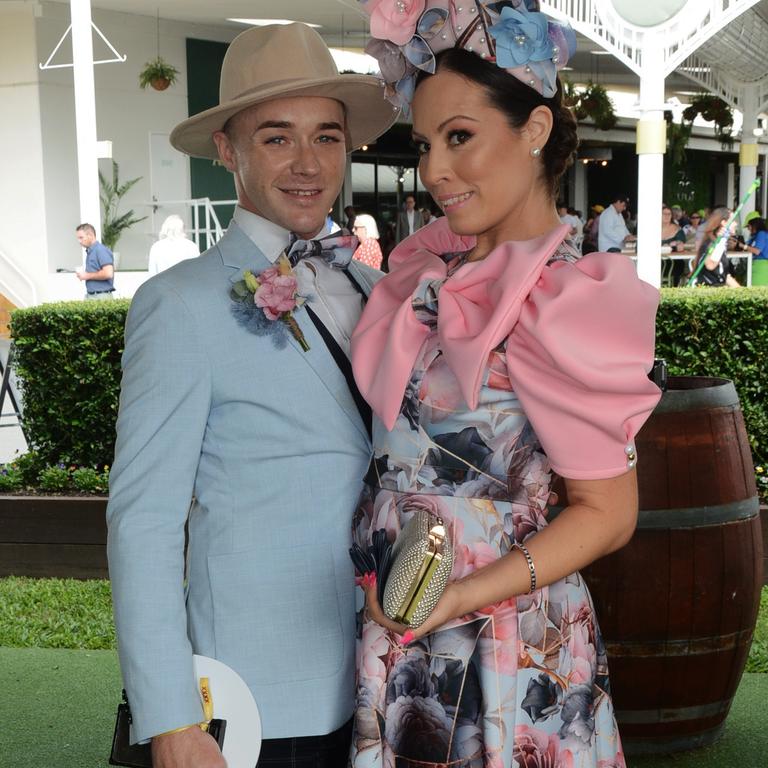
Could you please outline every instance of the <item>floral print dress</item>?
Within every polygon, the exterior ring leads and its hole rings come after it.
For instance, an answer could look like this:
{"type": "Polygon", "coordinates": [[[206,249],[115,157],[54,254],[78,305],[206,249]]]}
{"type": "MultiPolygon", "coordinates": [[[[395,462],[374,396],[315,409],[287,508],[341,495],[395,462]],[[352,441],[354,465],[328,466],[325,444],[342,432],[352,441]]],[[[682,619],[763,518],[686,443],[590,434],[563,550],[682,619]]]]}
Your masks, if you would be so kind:
{"type": "MultiPolygon", "coordinates": [[[[575,573],[561,581],[463,617],[404,647],[397,636],[359,614],[357,703],[352,758],[354,768],[385,768],[439,765],[480,768],[619,768],[625,765],[611,701],[605,650],[588,590],[580,574],[575,573]]],[[[511,384],[503,342],[489,353],[476,408],[469,409],[442,352],[436,330],[440,288],[444,280],[421,281],[412,301],[417,319],[430,329],[413,368],[395,427],[389,432],[379,421],[374,426],[375,454],[363,499],[353,523],[356,543],[366,547],[374,531],[384,527],[392,540],[418,508],[441,517],[449,529],[454,550],[453,579],[458,579],[508,553],[513,542],[522,542],[547,525],[547,502],[553,477],[548,460],[511,384]]],[[[548,262],[575,262],[579,257],[565,241],[548,262]]],[[[448,280],[463,263],[463,255],[446,255],[448,280]]]]}

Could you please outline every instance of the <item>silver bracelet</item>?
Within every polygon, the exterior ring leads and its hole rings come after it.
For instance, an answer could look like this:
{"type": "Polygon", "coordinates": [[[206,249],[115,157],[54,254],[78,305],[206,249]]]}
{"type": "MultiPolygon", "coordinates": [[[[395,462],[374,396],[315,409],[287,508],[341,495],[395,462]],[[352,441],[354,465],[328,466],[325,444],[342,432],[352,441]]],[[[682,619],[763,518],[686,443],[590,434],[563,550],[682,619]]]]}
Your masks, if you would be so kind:
{"type": "Polygon", "coordinates": [[[536,589],[537,580],[534,562],[526,546],[523,544],[515,542],[512,546],[514,548],[519,549],[525,558],[529,570],[530,578],[530,587],[527,594],[532,594],[536,589]]]}

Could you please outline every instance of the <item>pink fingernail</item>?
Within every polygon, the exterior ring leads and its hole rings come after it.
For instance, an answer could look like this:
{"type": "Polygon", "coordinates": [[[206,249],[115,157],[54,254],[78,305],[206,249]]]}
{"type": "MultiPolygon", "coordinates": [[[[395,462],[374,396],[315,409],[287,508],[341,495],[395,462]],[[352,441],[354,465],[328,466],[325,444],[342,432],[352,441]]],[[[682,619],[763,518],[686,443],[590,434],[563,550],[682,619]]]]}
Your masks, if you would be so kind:
{"type": "Polygon", "coordinates": [[[407,645],[411,643],[415,639],[415,635],[411,630],[407,630],[401,637],[401,642],[403,645],[407,645]]]}

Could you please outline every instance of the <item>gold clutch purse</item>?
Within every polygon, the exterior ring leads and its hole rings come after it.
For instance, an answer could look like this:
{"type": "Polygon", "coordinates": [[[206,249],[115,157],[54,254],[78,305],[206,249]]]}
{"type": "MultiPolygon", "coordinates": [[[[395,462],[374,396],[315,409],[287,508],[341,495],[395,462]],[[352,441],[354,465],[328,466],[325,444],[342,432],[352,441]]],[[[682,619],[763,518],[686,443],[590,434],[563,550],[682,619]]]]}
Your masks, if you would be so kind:
{"type": "Polygon", "coordinates": [[[417,510],[398,536],[393,546],[391,567],[385,583],[382,605],[384,612],[390,619],[414,628],[420,626],[431,614],[444,591],[451,573],[453,562],[453,550],[447,530],[440,518],[431,515],[424,510],[417,510]]]}

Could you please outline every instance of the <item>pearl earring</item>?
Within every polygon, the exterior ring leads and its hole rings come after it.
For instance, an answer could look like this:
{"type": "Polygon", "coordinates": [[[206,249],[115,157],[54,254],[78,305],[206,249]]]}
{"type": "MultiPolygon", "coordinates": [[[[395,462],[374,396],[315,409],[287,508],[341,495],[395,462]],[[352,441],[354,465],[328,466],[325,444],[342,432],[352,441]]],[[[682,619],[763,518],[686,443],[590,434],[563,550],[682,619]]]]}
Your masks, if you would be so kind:
{"type": "Polygon", "coordinates": [[[531,149],[530,153],[532,157],[537,158],[541,155],[541,148],[537,147],[535,147],[531,149]]]}

